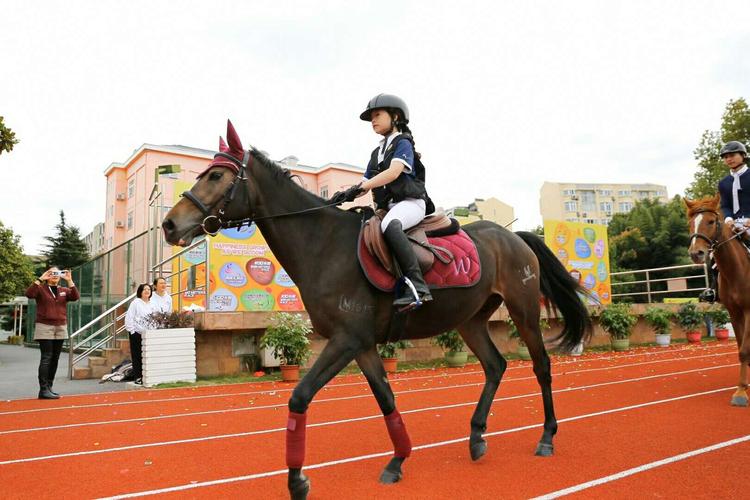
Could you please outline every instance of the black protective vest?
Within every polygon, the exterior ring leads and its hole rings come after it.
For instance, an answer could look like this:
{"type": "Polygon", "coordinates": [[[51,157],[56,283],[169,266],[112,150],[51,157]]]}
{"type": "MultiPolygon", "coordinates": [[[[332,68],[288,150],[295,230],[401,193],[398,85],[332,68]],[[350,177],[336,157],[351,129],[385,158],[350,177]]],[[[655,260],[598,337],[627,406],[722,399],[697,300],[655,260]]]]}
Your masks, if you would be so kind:
{"type": "MultiPolygon", "coordinates": [[[[384,186],[373,189],[373,197],[378,209],[387,209],[390,202],[397,203],[407,198],[422,199],[426,201],[426,215],[434,212],[435,207],[428,195],[425,186],[425,169],[415,151],[412,169],[413,175],[402,172],[397,179],[384,186]]],[[[383,161],[378,164],[378,155],[380,147],[374,149],[367,167],[367,172],[371,173],[371,178],[389,168],[397,145],[402,140],[408,140],[411,144],[413,150],[413,140],[410,135],[403,133],[393,139],[385,152],[383,161]]]]}

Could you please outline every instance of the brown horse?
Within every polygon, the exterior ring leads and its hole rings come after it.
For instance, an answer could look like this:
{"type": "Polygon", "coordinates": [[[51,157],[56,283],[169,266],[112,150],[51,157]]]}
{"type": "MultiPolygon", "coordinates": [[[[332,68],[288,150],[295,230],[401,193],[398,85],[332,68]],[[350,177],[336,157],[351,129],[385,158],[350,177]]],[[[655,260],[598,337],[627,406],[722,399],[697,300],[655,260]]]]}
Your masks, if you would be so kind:
{"type": "MultiPolygon", "coordinates": [[[[222,228],[255,221],[276,257],[298,287],[315,331],[329,340],[317,360],[293,391],[289,403],[286,458],[289,470],[288,487],[292,498],[306,498],[311,484],[302,472],[305,449],[306,411],[315,394],[354,359],[365,376],[383,414],[395,453],[381,475],[381,482],[392,483],[402,478],[401,464],[411,453],[411,443],[375,345],[386,340],[393,316],[392,297],[369,284],[355,253],[363,216],[354,212],[341,210],[299,186],[290,175],[255,149],[245,151],[233,127],[228,123],[228,147],[222,143],[216,157],[189,192],[169,212],[162,224],[167,242],[183,246],[204,231],[211,234],[222,228]]],[[[561,348],[570,350],[591,332],[590,316],[578,293],[585,293],[536,234],[529,233],[513,233],[493,223],[482,221],[463,227],[478,247],[482,273],[478,283],[468,288],[433,290],[434,300],[406,316],[401,339],[427,338],[456,327],[483,367],[486,382],[470,424],[470,455],[476,461],[486,452],[486,420],[507,364],[489,337],[488,320],[503,301],[530,352],[535,374],[541,388],[544,411],[544,430],[535,454],[547,457],[553,453],[552,439],[558,429],[553,406],[550,363],[539,327],[540,297],[545,295],[561,312],[566,324],[559,337],[561,348]]]]}
{"type": "Polygon", "coordinates": [[[690,239],[689,254],[695,264],[704,264],[708,256],[712,253],[719,271],[719,286],[721,301],[729,312],[739,351],[740,371],[738,387],[731,399],[731,404],[735,406],[748,406],[748,365],[750,361],[750,278],[750,256],[746,247],[740,240],[742,236],[734,232],[730,225],[723,223],[723,218],[720,214],[720,199],[718,195],[695,200],[685,199],[689,223],[690,239]]]}

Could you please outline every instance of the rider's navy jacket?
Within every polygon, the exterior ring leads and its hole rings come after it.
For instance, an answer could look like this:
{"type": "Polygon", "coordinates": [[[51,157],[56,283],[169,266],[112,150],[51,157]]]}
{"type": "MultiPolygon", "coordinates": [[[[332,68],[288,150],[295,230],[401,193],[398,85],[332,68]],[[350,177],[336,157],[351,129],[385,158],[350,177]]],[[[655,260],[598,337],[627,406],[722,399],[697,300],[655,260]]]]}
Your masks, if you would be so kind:
{"type": "Polygon", "coordinates": [[[740,184],[740,190],[738,191],[739,205],[740,209],[736,212],[733,211],[733,204],[732,189],[734,180],[732,175],[728,175],[719,181],[719,190],[721,201],[720,206],[724,217],[731,217],[735,219],[742,217],[750,217],[750,169],[739,176],[740,184]]]}

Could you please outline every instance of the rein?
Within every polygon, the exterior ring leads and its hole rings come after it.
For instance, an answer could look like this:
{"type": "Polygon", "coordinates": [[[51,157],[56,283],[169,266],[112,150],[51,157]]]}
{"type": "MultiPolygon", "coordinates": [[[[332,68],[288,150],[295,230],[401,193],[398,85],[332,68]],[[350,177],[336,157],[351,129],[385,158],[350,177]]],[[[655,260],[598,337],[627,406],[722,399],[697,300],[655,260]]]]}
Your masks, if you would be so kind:
{"type": "Polygon", "coordinates": [[[238,228],[251,225],[254,221],[309,213],[338,205],[340,203],[329,203],[321,206],[290,212],[257,217],[253,215],[242,219],[224,220],[225,211],[235,198],[240,182],[244,187],[246,192],[248,178],[245,174],[249,163],[252,158],[250,150],[244,152],[242,162],[231,155],[221,152],[214,155],[228,159],[238,167],[238,169],[232,182],[223,195],[223,204],[216,215],[210,213],[217,203],[207,206],[190,191],[183,192],[182,196],[190,201],[202,212],[205,217],[200,226],[204,233],[214,237],[221,229],[238,228]]]}

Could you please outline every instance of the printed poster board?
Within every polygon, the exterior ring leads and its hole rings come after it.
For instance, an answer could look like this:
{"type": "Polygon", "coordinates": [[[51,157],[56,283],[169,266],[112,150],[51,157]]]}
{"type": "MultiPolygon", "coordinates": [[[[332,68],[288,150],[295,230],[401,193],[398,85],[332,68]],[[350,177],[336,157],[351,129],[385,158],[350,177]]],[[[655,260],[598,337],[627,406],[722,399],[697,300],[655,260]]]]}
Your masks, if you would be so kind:
{"type": "Polygon", "coordinates": [[[571,275],[590,291],[594,300],[590,300],[590,304],[611,304],[611,291],[610,270],[607,235],[607,226],[601,225],[553,220],[544,220],[544,227],[545,242],[552,250],[571,275]]]}

